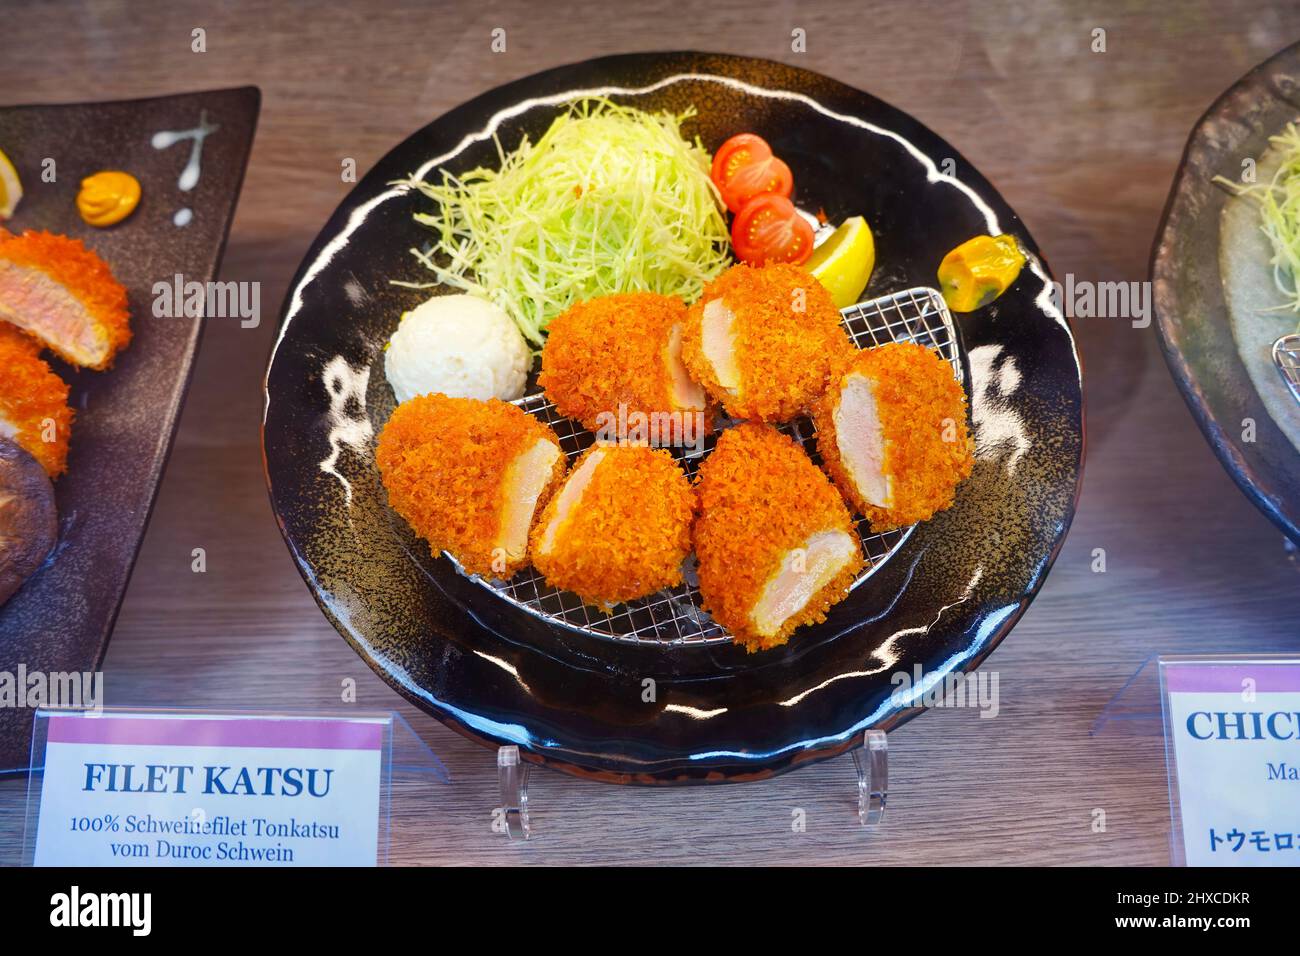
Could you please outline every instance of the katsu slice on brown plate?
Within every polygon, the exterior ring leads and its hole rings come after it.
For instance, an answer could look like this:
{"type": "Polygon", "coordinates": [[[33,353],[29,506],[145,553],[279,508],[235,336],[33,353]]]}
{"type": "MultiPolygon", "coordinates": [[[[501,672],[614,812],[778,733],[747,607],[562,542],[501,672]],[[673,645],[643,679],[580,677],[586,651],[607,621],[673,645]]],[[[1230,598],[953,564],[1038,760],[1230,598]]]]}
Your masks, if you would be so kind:
{"type": "Polygon", "coordinates": [[[126,291],[103,260],[80,241],[49,232],[29,230],[17,236],[0,227],[0,405],[0,603],[4,602],[45,562],[57,539],[57,518],[51,481],[65,472],[75,412],[69,405],[70,387],[42,355],[48,351],[74,367],[105,370],[131,339],[126,291]]]}

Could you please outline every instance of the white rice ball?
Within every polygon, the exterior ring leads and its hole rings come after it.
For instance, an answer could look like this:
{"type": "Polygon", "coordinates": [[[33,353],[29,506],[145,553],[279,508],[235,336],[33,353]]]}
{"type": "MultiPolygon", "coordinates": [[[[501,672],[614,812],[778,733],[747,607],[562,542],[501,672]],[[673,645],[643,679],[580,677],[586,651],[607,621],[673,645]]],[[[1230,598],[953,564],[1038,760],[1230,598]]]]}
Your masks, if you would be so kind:
{"type": "Polygon", "coordinates": [[[492,396],[509,402],[522,396],[532,358],[523,336],[509,316],[495,304],[469,294],[436,296],[403,315],[385,353],[385,374],[399,404],[421,394],[440,392],[449,396],[485,400],[492,396]]]}

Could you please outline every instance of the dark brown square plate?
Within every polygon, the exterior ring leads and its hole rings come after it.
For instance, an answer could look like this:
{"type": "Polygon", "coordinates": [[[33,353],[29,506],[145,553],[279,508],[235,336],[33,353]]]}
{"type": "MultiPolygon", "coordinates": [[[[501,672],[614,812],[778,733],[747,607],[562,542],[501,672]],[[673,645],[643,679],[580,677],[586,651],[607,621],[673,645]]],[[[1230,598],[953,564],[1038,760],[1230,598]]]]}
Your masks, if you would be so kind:
{"type": "MultiPolygon", "coordinates": [[[[207,283],[216,275],[244,175],[261,101],[258,88],[245,87],[118,102],[0,107],[0,146],[18,170],[26,194],[6,227],[14,232],[39,228],[81,239],[104,259],[128,290],[133,340],[107,373],[83,371],[51,362],[72,387],[70,401],[76,411],[67,472],[55,482],[60,538],[50,558],[0,610],[0,672],[45,674],[94,671],[100,666],[155,497],[189,382],[203,320],[194,316],[154,317],[154,283],[183,280],[207,283]],[[142,199],[134,215],[112,228],[96,229],[81,221],[74,202],[82,178],[103,168],[130,171],[142,184],[142,199]],[[190,158],[190,140],[159,150],[151,142],[158,131],[192,129],[202,116],[219,128],[203,142],[199,182],[189,191],[179,189],[180,176],[190,158]],[[187,226],[173,224],[182,207],[193,211],[187,226]],[[42,178],[52,161],[53,182],[42,178]]],[[[0,772],[27,766],[32,709],[0,706],[0,772]]]]}

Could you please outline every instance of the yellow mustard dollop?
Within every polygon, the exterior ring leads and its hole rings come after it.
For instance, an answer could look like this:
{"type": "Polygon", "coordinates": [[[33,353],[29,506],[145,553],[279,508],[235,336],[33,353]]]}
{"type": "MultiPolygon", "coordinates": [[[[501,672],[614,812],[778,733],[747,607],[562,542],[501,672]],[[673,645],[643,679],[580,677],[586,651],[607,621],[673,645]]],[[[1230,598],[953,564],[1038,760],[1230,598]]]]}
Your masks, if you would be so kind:
{"type": "Polygon", "coordinates": [[[113,225],[127,218],[137,207],[141,194],[140,184],[134,176],[122,171],[109,170],[98,172],[83,179],[77,198],[77,208],[84,221],[93,226],[104,227],[113,225]]]}

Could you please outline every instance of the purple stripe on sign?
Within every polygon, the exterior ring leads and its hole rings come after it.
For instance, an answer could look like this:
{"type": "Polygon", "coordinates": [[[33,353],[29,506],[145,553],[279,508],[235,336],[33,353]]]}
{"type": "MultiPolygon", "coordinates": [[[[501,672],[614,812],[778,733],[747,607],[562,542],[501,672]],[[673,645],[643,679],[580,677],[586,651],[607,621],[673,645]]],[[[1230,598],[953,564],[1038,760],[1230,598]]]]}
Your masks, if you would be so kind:
{"type": "Polygon", "coordinates": [[[1168,663],[1164,669],[1166,687],[1171,692],[1200,693],[1226,693],[1239,694],[1244,690],[1243,681],[1252,680],[1256,693],[1287,693],[1300,692],[1300,664],[1270,664],[1266,663],[1214,664],[1168,663]]]}
{"type": "Polygon", "coordinates": [[[202,718],[94,716],[53,715],[49,718],[48,742],[160,746],[192,746],[350,750],[378,750],[382,748],[384,726],[381,722],[315,719],[202,718]]]}

